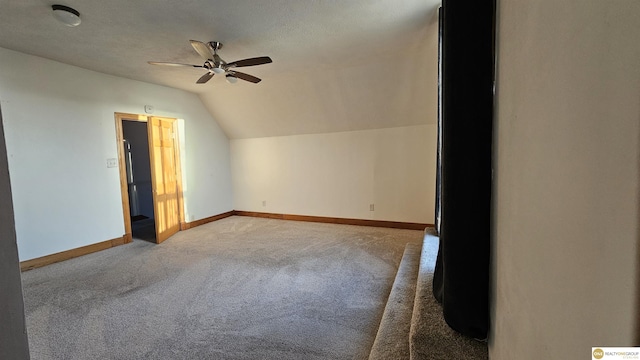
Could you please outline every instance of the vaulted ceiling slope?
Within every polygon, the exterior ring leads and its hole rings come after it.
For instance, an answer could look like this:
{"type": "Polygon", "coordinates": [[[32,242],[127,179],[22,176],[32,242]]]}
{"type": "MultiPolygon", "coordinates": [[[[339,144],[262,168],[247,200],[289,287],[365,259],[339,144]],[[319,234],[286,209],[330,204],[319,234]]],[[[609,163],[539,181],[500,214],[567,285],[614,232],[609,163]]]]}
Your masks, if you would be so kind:
{"type": "Polygon", "coordinates": [[[33,0],[0,0],[0,47],[6,48],[117,76],[173,87],[196,93],[230,138],[244,138],[382,128],[432,123],[436,121],[437,43],[437,8],[440,0],[268,0],[188,0],[182,1],[160,0],[67,0],[60,2],[81,12],[82,24],[75,28],[63,26],[53,18],[50,7],[55,1],[33,0]],[[194,84],[204,71],[197,69],[151,66],[147,60],[197,64],[204,63],[189,44],[190,39],[222,42],[224,46],[219,53],[227,61],[267,55],[274,59],[272,64],[243,68],[242,71],[264,79],[258,85],[244,81],[228,85],[219,74],[206,84],[194,84]]]}

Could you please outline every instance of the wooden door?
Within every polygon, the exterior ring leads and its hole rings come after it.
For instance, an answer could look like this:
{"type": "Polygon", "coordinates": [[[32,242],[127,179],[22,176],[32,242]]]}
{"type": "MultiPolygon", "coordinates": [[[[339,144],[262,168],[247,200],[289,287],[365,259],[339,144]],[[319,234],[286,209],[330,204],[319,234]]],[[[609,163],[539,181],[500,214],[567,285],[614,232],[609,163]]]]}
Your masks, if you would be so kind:
{"type": "Polygon", "coordinates": [[[150,156],[152,177],[154,206],[156,229],[156,242],[160,243],[168,238],[180,230],[179,199],[178,182],[176,168],[177,163],[175,145],[174,119],[151,117],[148,123],[150,156]]]}

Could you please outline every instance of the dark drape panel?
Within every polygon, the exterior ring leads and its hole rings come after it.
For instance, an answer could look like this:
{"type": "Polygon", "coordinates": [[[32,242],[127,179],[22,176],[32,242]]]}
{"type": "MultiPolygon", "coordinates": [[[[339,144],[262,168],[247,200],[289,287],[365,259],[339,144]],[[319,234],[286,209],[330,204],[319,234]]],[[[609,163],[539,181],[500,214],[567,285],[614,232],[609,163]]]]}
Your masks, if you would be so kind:
{"type": "Polygon", "coordinates": [[[434,281],[434,295],[442,303],[445,320],[452,328],[465,335],[480,339],[486,338],[489,325],[488,297],[489,293],[491,169],[492,125],[493,111],[494,29],[495,0],[462,1],[458,0],[443,0],[442,65],[443,94],[442,145],[442,212],[440,242],[434,281]]]}
{"type": "Polygon", "coordinates": [[[437,140],[436,163],[436,182],[435,215],[434,223],[435,225],[435,229],[438,235],[440,234],[441,216],[441,172],[442,134],[442,55],[442,41],[443,25],[443,12],[441,6],[438,10],[439,25],[438,34],[439,39],[438,48],[438,104],[437,108],[438,112],[437,117],[437,140]]]}

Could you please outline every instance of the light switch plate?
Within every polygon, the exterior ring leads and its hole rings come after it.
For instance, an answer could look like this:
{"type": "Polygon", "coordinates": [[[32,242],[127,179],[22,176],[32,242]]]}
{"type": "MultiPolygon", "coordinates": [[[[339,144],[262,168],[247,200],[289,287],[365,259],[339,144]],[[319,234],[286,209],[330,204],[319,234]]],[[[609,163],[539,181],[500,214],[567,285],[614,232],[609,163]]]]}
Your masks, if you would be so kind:
{"type": "Polygon", "coordinates": [[[116,158],[110,158],[108,159],[107,160],[107,168],[114,168],[118,166],[118,163],[116,158]]]}

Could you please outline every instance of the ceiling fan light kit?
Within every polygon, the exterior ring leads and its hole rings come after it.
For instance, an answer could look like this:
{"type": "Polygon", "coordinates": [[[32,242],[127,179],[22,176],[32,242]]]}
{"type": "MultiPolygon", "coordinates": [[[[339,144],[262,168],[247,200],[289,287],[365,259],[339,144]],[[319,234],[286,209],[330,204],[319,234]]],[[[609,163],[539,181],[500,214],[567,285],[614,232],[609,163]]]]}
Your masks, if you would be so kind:
{"type": "Polygon", "coordinates": [[[200,41],[190,40],[191,45],[194,49],[205,61],[203,65],[196,65],[175,63],[163,62],[157,62],[149,61],[148,64],[156,65],[202,68],[208,71],[195,82],[198,84],[203,84],[207,82],[216,74],[225,74],[226,81],[232,84],[237,82],[238,78],[253,83],[257,83],[262,80],[254,76],[233,70],[233,68],[260,65],[272,62],[271,58],[266,56],[240,60],[228,63],[223,60],[216,52],[222,48],[222,43],[215,41],[204,43],[200,41]]]}
{"type": "Polygon", "coordinates": [[[70,7],[63,5],[56,4],[52,6],[53,14],[55,18],[66,26],[73,27],[77,26],[81,23],[80,14],[78,11],[70,7]]]}

